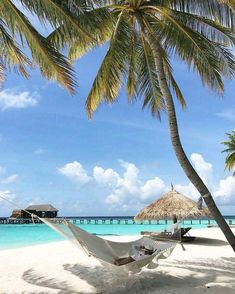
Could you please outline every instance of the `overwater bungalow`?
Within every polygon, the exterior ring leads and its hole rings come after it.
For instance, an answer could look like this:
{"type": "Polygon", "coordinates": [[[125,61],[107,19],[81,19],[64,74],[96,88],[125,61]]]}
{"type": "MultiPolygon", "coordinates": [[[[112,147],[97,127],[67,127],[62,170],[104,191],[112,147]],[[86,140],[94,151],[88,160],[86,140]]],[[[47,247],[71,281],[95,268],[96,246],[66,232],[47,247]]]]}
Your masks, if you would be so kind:
{"type": "Polygon", "coordinates": [[[17,209],[18,210],[13,210],[11,215],[10,218],[15,219],[20,218],[24,218],[25,214],[24,216],[25,212],[23,210],[17,209]]]}
{"type": "MultiPolygon", "coordinates": [[[[58,210],[50,204],[43,204],[39,205],[31,205],[26,208],[27,211],[36,215],[42,218],[53,218],[57,217],[58,210]]],[[[25,213],[28,215],[26,212],[25,213]]]]}
{"type": "Polygon", "coordinates": [[[10,218],[11,219],[26,219],[31,218],[31,216],[27,211],[42,218],[53,218],[57,217],[58,210],[56,208],[49,204],[42,204],[40,205],[31,205],[29,206],[24,210],[17,209],[19,210],[13,210],[11,215],[10,218]]]}

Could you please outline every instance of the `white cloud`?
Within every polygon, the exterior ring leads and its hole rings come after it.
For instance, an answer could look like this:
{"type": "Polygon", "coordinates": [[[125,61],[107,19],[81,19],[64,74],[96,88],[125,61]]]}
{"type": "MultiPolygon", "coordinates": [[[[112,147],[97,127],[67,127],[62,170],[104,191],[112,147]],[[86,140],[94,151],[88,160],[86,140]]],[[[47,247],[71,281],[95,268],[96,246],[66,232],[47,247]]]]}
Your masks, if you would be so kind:
{"type": "Polygon", "coordinates": [[[37,100],[38,94],[36,93],[32,93],[32,94],[27,91],[21,92],[17,92],[11,89],[7,89],[3,91],[0,91],[0,109],[2,110],[6,110],[12,108],[21,109],[29,107],[36,106],[38,102],[37,100]]]}
{"type": "Polygon", "coordinates": [[[123,176],[122,180],[121,178],[118,184],[118,188],[122,193],[137,194],[138,196],[139,190],[139,186],[140,182],[138,178],[139,171],[137,167],[132,163],[127,162],[123,161],[120,161],[121,166],[125,169],[123,176]]]}
{"type": "Polygon", "coordinates": [[[132,163],[120,161],[121,166],[125,169],[122,177],[120,176],[119,180],[116,186],[106,198],[105,201],[108,205],[110,205],[114,208],[125,211],[131,208],[136,207],[134,208],[140,207],[151,200],[155,199],[159,196],[166,191],[166,186],[164,182],[160,178],[156,177],[147,181],[142,181],[139,177],[139,169],[132,163]]]}
{"type": "Polygon", "coordinates": [[[184,195],[194,199],[195,200],[197,200],[200,195],[196,188],[194,186],[190,181],[187,185],[183,185],[179,184],[175,185],[175,188],[176,190],[184,195]]]}
{"type": "Polygon", "coordinates": [[[230,200],[231,202],[232,200],[234,204],[235,202],[235,177],[231,176],[230,176],[225,179],[220,180],[218,189],[217,190],[215,193],[215,196],[220,200],[227,202],[230,200]]]}
{"type": "MultiPolygon", "coordinates": [[[[93,173],[90,177],[87,172],[80,163],[76,161],[67,164],[63,167],[59,169],[59,173],[76,182],[81,184],[85,184],[92,181],[94,189],[102,198],[100,199],[101,203],[105,203],[110,211],[114,211],[115,209],[120,212],[128,211],[136,211],[142,208],[146,205],[157,199],[163,194],[167,192],[170,188],[164,180],[157,176],[153,178],[143,180],[140,174],[140,170],[132,163],[119,160],[120,165],[123,169],[122,173],[118,172],[111,168],[105,169],[99,166],[95,166],[93,169],[93,173]]],[[[224,204],[235,203],[235,177],[228,177],[217,182],[216,183],[213,177],[213,165],[205,160],[201,154],[193,153],[190,158],[196,170],[208,186],[213,196],[217,198],[220,204],[224,204]]],[[[188,181],[185,185],[179,183],[174,186],[176,190],[197,201],[199,194],[193,184],[188,181]]]]}
{"type": "Polygon", "coordinates": [[[191,156],[191,160],[193,163],[196,170],[205,183],[206,184],[210,186],[212,181],[213,171],[213,167],[211,163],[206,162],[201,154],[193,153],[191,156]]]}
{"type": "MultiPolygon", "coordinates": [[[[206,162],[202,155],[195,153],[191,155],[191,159],[193,163],[196,170],[203,180],[208,187],[214,198],[218,200],[219,204],[221,205],[229,203],[235,203],[235,177],[230,176],[224,179],[221,179],[217,184],[213,178],[213,164],[206,162]]],[[[183,185],[179,184],[175,186],[176,190],[188,196],[193,198],[195,200],[200,196],[198,192],[190,181],[187,185],[183,185]]]]}
{"type": "Polygon", "coordinates": [[[95,180],[98,184],[110,186],[116,186],[120,178],[119,174],[112,169],[110,168],[105,170],[101,167],[97,166],[95,166],[93,170],[93,176],[95,180]]]}
{"type": "Polygon", "coordinates": [[[58,169],[58,172],[62,175],[78,183],[83,185],[89,182],[90,181],[90,177],[87,174],[85,170],[79,162],[75,161],[74,162],[68,163],[62,167],[58,169]]]}
{"type": "Polygon", "coordinates": [[[121,201],[120,197],[116,194],[111,194],[106,198],[105,202],[108,204],[113,205],[118,205],[122,202],[121,201]]]}
{"type": "Polygon", "coordinates": [[[166,186],[163,180],[157,177],[154,178],[154,179],[146,181],[146,182],[141,188],[141,192],[140,198],[144,200],[154,197],[157,195],[164,194],[162,193],[166,192],[166,186]]]}
{"type": "Polygon", "coordinates": [[[137,180],[139,172],[139,169],[134,165],[136,164],[131,163],[121,160],[119,161],[121,166],[126,170],[124,174],[124,176],[127,180],[132,181],[132,182],[137,180]]]}
{"type": "MultiPolygon", "coordinates": [[[[202,155],[197,153],[192,153],[194,154],[191,154],[190,158],[196,171],[210,190],[213,188],[213,165],[210,163],[206,162],[202,155]]],[[[194,199],[195,200],[197,200],[200,195],[196,188],[194,186],[191,182],[187,182],[189,183],[185,185],[179,184],[175,185],[175,189],[181,193],[194,199]]]]}
{"type": "Polygon", "coordinates": [[[15,182],[19,179],[19,175],[18,174],[14,174],[12,175],[7,177],[1,180],[1,184],[5,184],[5,185],[14,183],[15,182]]]}
{"type": "MultiPolygon", "coordinates": [[[[119,183],[106,198],[106,203],[118,209],[126,205],[130,208],[134,205],[137,207],[149,203],[169,190],[169,188],[162,178],[157,177],[142,182],[138,177],[139,171],[137,167],[133,164],[121,161],[121,165],[126,169],[122,177],[120,177],[119,183]]],[[[231,203],[235,202],[235,177],[229,177],[224,180],[220,180],[219,184],[219,188],[216,189],[216,184],[213,178],[213,165],[205,160],[201,154],[193,153],[190,158],[196,170],[202,178],[211,191],[213,196],[221,199],[219,204],[226,203],[231,203]]],[[[191,182],[185,185],[179,184],[175,185],[175,189],[187,196],[197,200],[200,194],[191,182]]]]}

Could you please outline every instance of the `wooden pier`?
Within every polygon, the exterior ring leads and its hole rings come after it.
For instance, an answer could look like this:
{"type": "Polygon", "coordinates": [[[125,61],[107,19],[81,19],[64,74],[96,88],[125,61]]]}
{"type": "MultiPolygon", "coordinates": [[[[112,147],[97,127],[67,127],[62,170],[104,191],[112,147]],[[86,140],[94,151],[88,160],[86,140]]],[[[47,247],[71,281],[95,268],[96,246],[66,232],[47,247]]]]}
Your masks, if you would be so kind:
{"type": "Polygon", "coordinates": [[[0,218],[0,224],[24,224],[39,223],[43,223],[39,220],[37,219],[31,220],[33,219],[20,219],[16,218],[18,219],[4,218],[0,218]]]}
{"type": "MultiPolygon", "coordinates": [[[[138,222],[134,220],[134,217],[58,217],[52,220],[57,223],[61,223],[65,218],[72,223],[76,225],[167,225],[169,220],[152,220],[142,221],[138,222]]],[[[0,218],[0,225],[9,224],[15,224],[13,225],[22,224],[33,224],[31,223],[41,224],[42,222],[34,217],[34,219],[30,218],[25,219],[21,218],[15,218],[17,219],[10,218],[4,217],[6,218],[0,218]]],[[[209,219],[191,219],[189,220],[184,220],[183,223],[185,225],[199,225],[204,224],[205,226],[211,224],[216,226],[215,222],[209,219]]],[[[235,225],[235,219],[226,219],[229,225],[235,225]]],[[[169,225],[172,223],[170,221],[169,225]]]]}

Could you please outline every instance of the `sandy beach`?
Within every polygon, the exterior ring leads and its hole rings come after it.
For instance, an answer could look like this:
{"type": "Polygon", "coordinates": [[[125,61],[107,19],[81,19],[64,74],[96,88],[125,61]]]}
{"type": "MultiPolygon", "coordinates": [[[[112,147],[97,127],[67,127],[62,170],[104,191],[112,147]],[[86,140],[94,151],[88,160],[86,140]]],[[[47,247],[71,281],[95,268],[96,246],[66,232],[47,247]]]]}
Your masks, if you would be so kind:
{"type": "MultiPolygon", "coordinates": [[[[159,265],[155,270],[144,269],[137,275],[122,273],[121,269],[102,265],[99,261],[92,257],[87,257],[83,251],[79,250],[67,241],[58,242],[15,249],[0,251],[0,258],[1,262],[0,273],[0,294],[27,293],[72,293],[168,293],[191,293],[235,293],[235,254],[225,240],[221,232],[218,228],[192,230],[191,235],[198,237],[192,244],[178,244],[169,258],[159,261],[159,265]]],[[[133,240],[139,238],[139,236],[123,236],[121,237],[109,237],[109,239],[121,241],[133,240]]]]}

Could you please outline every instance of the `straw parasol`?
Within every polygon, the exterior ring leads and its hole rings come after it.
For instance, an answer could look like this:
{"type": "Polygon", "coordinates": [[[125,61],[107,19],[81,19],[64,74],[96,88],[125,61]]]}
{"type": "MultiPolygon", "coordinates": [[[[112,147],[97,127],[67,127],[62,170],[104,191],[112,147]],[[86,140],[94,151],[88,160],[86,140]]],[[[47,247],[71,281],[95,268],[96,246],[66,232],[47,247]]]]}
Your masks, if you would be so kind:
{"type": "Polygon", "coordinates": [[[210,218],[211,216],[210,211],[206,208],[199,209],[197,203],[191,199],[176,191],[172,184],[172,190],[167,193],[157,200],[143,209],[135,216],[135,220],[153,220],[170,219],[176,216],[178,219],[191,218],[206,218],[204,217],[210,218]]]}

